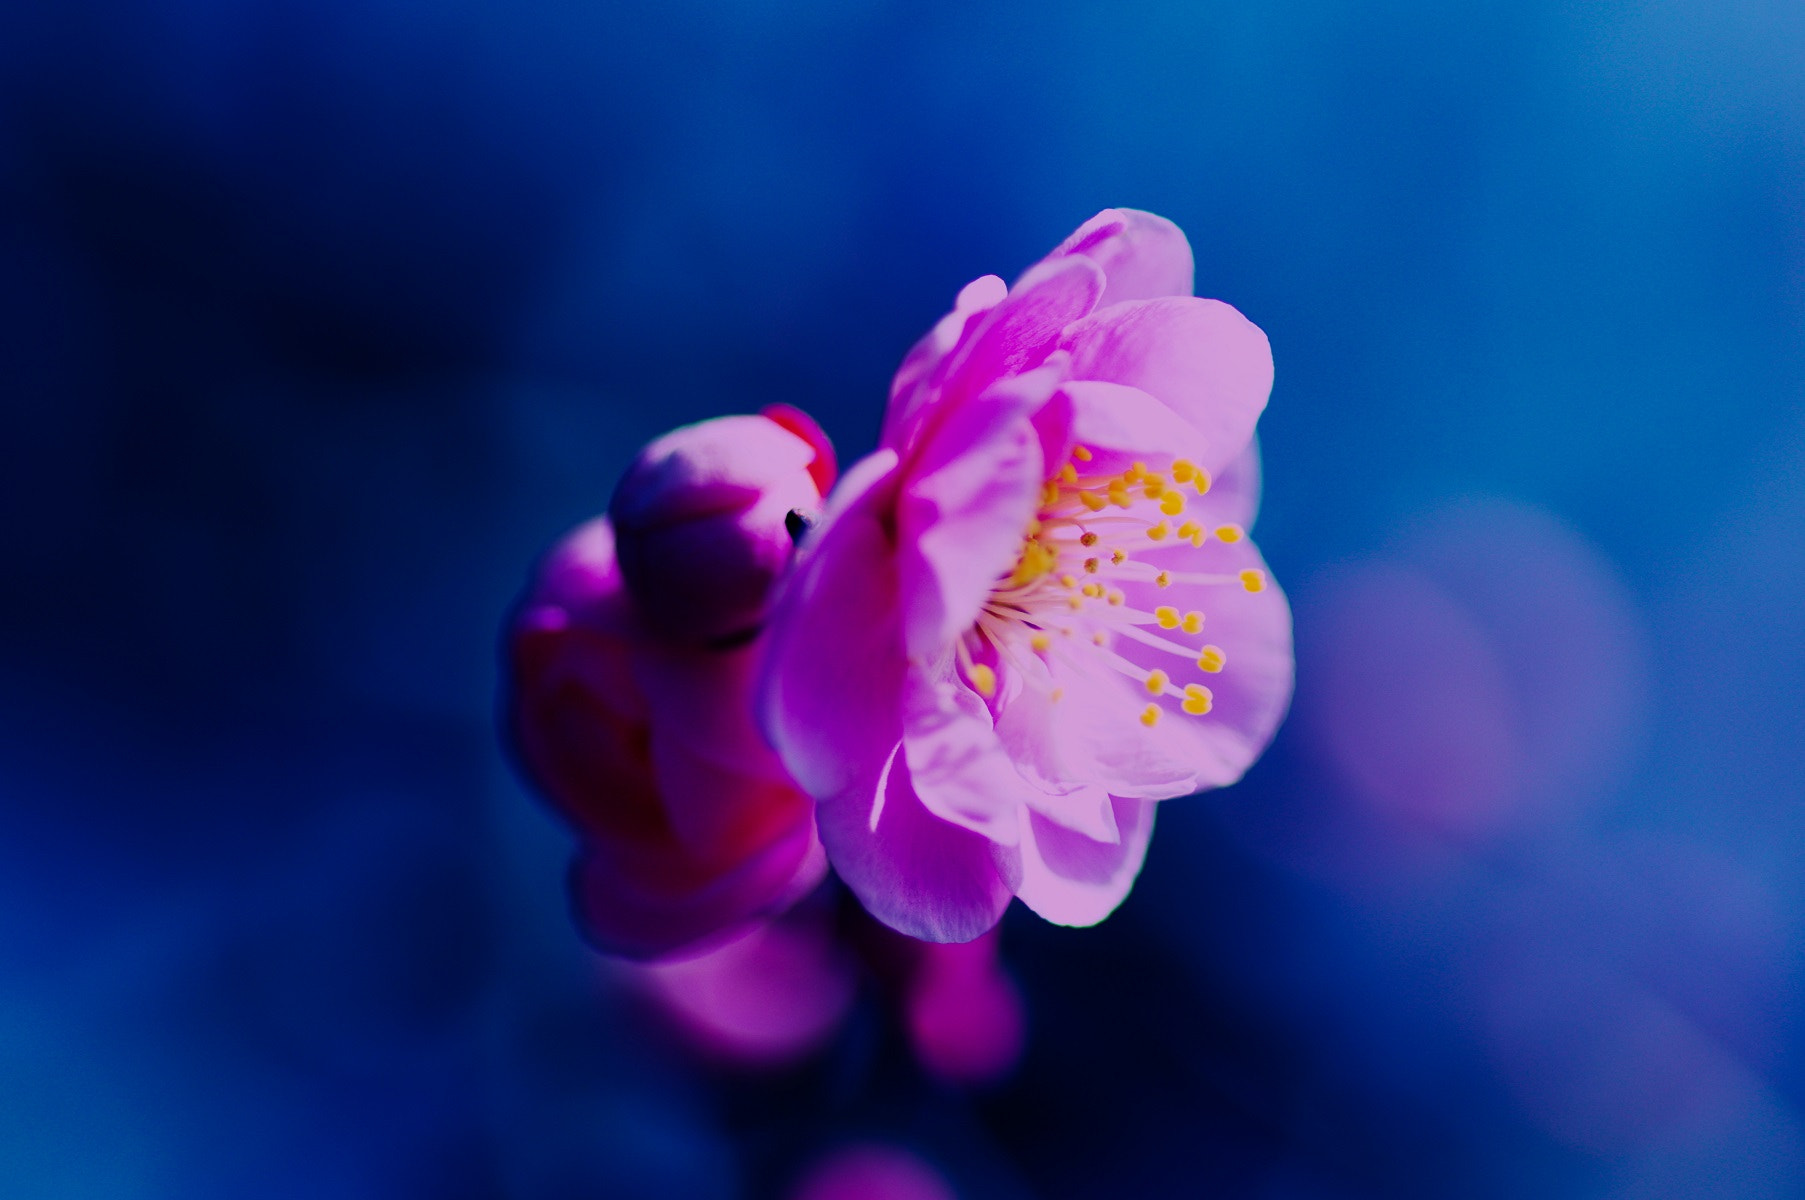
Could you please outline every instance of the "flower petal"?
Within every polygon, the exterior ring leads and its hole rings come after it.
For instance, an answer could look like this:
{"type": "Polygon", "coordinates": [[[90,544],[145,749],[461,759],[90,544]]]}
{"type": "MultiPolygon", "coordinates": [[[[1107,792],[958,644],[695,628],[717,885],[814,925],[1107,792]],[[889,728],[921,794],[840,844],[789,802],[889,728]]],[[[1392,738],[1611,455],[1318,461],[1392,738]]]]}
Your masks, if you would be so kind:
{"type": "Polygon", "coordinates": [[[1059,344],[1072,353],[1071,377],[1124,384],[1149,393],[1194,426],[1206,440],[1198,462],[1214,474],[1227,466],[1247,445],[1270,392],[1274,374],[1266,335],[1228,304],[1185,296],[1125,302],[1095,312],[1067,328],[1059,344]]]}
{"type": "Polygon", "coordinates": [[[1204,554],[1190,548],[1149,551],[1136,556],[1153,567],[1179,571],[1221,573],[1225,583],[1195,583],[1178,579],[1164,590],[1147,581],[1122,584],[1128,606],[1150,610],[1161,604],[1204,614],[1203,630],[1191,637],[1166,634],[1187,644],[1219,646],[1226,660],[1219,672],[1202,672],[1193,664],[1125,637],[1114,645],[1120,655],[1143,669],[1163,668],[1173,679],[1167,694],[1177,698],[1187,683],[1201,683],[1213,694],[1209,713],[1194,718],[1170,706],[1146,739],[1161,747],[1161,752],[1187,763],[1195,773],[1195,789],[1218,787],[1235,782],[1268,745],[1290,703],[1294,670],[1290,608],[1251,541],[1245,539],[1233,544],[1209,543],[1204,554]],[[1246,570],[1260,571],[1264,583],[1259,593],[1248,593],[1235,576],[1246,570]]]}
{"type": "Polygon", "coordinates": [[[1020,803],[1034,790],[1016,769],[997,736],[989,708],[977,694],[956,678],[931,679],[921,670],[911,670],[904,700],[904,749],[915,793],[932,814],[1009,846],[1018,841],[1020,803]]]}
{"type": "Polygon", "coordinates": [[[912,445],[930,409],[940,397],[938,374],[944,361],[974,336],[983,322],[981,318],[1005,299],[1009,289],[1001,278],[989,274],[970,282],[958,293],[953,311],[941,319],[908,353],[893,379],[879,445],[901,452],[912,445]]]}
{"type": "Polygon", "coordinates": [[[897,571],[902,594],[905,641],[910,654],[930,662],[944,655],[955,639],[971,627],[996,579],[1015,562],[1045,474],[1040,444],[1028,414],[1052,393],[1053,376],[1040,373],[1007,384],[957,411],[937,426],[910,467],[897,504],[897,571]]]}
{"type": "Polygon", "coordinates": [[[989,312],[966,347],[946,360],[944,388],[947,404],[955,406],[987,392],[997,381],[1041,367],[1057,347],[1066,327],[1092,311],[1105,286],[1101,270],[1087,258],[1075,256],[1044,261],[1029,269],[1010,290],[1007,297],[989,312]]]}
{"type": "Polygon", "coordinates": [[[1197,787],[1197,771],[1188,746],[1161,735],[1160,727],[1150,730],[1138,719],[1149,699],[1126,678],[1097,662],[1082,651],[1055,657],[1044,681],[1032,681],[1012,696],[998,718],[997,732],[1022,773],[1048,793],[1074,792],[1072,799],[1034,804],[1036,811],[1066,827],[1100,840],[1115,840],[1110,826],[1081,804],[1105,794],[1158,800],[1190,793],[1197,787]]]}
{"type": "Polygon", "coordinates": [[[783,586],[773,611],[758,694],[764,733],[797,783],[816,799],[846,790],[856,778],[873,778],[901,736],[900,700],[905,668],[895,567],[885,517],[894,498],[897,460],[893,451],[881,450],[854,465],[832,497],[823,523],[806,539],[797,568],[783,586]]]}
{"type": "Polygon", "coordinates": [[[915,794],[906,757],[899,743],[876,776],[853,780],[840,792],[822,797],[816,814],[820,835],[833,866],[870,914],[901,933],[930,942],[965,942],[979,936],[996,924],[1008,903],[1020,874],[1020,853],[1013,847],[999,847],[982,835],[939,818],[926,809],[915,794]]]}
{"type": "Polygon", "coordinates": [[[1175,223],[1154,214],[1132,209],[1107,209],[1087,221],[1049,256],[1084,255],[1102,268],[1106,278],[1106,288],[1098,303],[1099,308],[1130,300],[1193,294],[1193,256],[1187,238],[1175,223]]]}
{"type": "Polygon", "coordinates": [[[1116,799],[1113,803],[1121,840],[1114,845],[1097,842],[1036,815],[1030,816],[1022,845],[1022,879],[1016,894],[1028,907],[1047,920],[1063,925],[1082,926],[1094,925],[1112,913],[1130,891],[1142,865],[1153,827],[1155,805],[1152,801],[1116,799]]]}
{"type": "Polygon", "coordinates": [[[1172,409],[1140,389],[1116,383],[1074,379],[1061,386],[1061,393],[1070,400],[1070,444],[1085,446],[1093,456],[1086,469],[1089,474],[1119,474],[1137,460],[1162,471],[1172,459],[1202,459],[1208,448],[1202,433],[1172,409]]]}

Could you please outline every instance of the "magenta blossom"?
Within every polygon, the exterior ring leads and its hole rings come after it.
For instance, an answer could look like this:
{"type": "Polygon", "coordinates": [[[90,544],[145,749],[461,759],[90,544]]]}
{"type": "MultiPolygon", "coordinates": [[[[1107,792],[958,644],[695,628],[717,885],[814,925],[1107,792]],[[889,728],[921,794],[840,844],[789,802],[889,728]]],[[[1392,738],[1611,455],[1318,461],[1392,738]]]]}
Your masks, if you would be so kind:
{"type": "Polygon", "coordinates": [[[573,884],[576,911],[598,949],[634,958],[652,958],[725,938],[754,918],[781,909],[818,883],[825,870],[809,798],[796,787],[758,732],[750,705],[763,639],[757,635],[769,582],[790,556],[789,510],[819,505],[816,474],[832,457],[818,431],[803,415],[787,409],[772,416],[727,417],[680,429],[649,446],[615,495],[613,508],[630,532],[601,517],[576,529],[550,552],[514,619],[506,648],[511,678],[506,717],[522,770],[581,837],[573,884]],[[626,573],[630,545],[639,572],[626,573]]]}
{"type": "Polygon", "coordinates": [[[1259,469],[1251,437],[1273,380],[1267,338],[1229,305],[1191,297],[1191,250],[1176,226],[1148,213],[1108,210],[1094,218],[1010,288],[991,276],[966,286],[951,313],[908,355],[895,380],[880,449],[848,472],[778,601],[763,684],[764,727],[796,780],[818,801],[817,824],[832,863],[874,916],[926,941],[968,941],[994,925],[1012,895],[1059,924],[1092,924],[1113,911],[1133,884],[1151,833],[1155,801],[1235,782],[1267,745],[1290,700],[1292,657],[1289,609],[1245,532],[1255,510],[1259,469]]]}

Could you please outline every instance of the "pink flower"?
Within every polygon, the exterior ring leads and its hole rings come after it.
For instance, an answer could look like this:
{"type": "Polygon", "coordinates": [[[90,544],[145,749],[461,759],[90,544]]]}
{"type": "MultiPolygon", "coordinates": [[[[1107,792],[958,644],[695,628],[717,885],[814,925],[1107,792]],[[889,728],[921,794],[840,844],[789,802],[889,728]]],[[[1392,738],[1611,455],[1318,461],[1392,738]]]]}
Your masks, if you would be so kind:
{"type": "Polygon", "coordinates": [[[1190,248],[1175,225],[1147,213],[1106,210],[1013,285],[985,276],[960,292],[955,309],[906,358],[894,382],[880,449],[847,472],[774,612],[761,711],[767,733],[796,780],[817,799],[819,832],[833,865],[874,916],[926,941],[968,941],[993,926],[1013,894],[1048,920],[1082,926],[1103,919],[1126,896],[1146,852],[1156,801],[1234,782],[1267,745],[1290,700],[1292,661],[1289,610],[1246,534],[1259,490],[1253,428],[1270,390],[1272,367],[1266,336],[1227,304],[1192,297],[1190,248]]]}
{"type": "Polygon", "coordinates": [[[766,589],[791,552],[785,518],[792,508],[814,509],[821,497],[811,470],[833,471],[824,438],[803,415],[787,410],[768,416],[727,417],[680,429],[651,444],[629,472],[613,500],[616,521],[600,517],[576,529],[550,552],[514,619],[507,646],[511,685],[505,715],[524,774],[580,834],[572,884],[577,914],[598,949],[630,957],[655,957],[729,935],[753,918],[783,908],[818,882],[825,870],[808,797],[798,790],[758,733],[751,707],[766,589]]]}

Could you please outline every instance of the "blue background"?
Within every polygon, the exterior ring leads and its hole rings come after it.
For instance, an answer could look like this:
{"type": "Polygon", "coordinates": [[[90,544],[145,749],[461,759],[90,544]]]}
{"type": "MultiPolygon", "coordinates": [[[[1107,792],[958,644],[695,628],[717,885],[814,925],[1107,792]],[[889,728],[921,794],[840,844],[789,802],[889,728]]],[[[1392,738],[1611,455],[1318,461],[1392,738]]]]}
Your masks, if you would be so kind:
{"type": "MultiPolygon", "coordinates": [[[[971,1197],[1782,1197],[1805,1192],[1805,1034],[1797,1018],[1805,926],[1805,338],[1805,8],[1757,0],[1632,3],[670,3],[23,0],[0,7],[0,1186],[10,1197],[775,1196],[814,1152],[856,1135],[912,1146],[971,1197]],[[595,974],[564,913],[565,833],[513,782],[493,736],[496,632],[537,551],[602,506],[631,452],[670,425],[783,400],[816,414],[848,460],[870,447],[894,365],[972,276],[1016,273],[1105,205],[1157,210],[1190,233],[1201,292],[1231,301],[1271,335],[1277,363],[1259,541],[1296,602],[1300,713],[1241,787],[1166,806],[1140,888],[1105,926],[1070,932],[1012,912],[1003,945],[1030,1003],[1031,1049],[1013,1082],[969,1095],[923,1082],[875,999],[817,1062],[771,1078],[705,1070],[595,974]],[[1477,496],[1549,514],[1615,588],[1641,664],[1622,752],[1550,801],[1566,817],[1473,832],[1400,819],[1356,796],[1306,705],[1348,571],[1409,558],[1410,531],[1477,496]]],[[[1537,550],[1501,542],[1496,579],[1537,550]]]]}

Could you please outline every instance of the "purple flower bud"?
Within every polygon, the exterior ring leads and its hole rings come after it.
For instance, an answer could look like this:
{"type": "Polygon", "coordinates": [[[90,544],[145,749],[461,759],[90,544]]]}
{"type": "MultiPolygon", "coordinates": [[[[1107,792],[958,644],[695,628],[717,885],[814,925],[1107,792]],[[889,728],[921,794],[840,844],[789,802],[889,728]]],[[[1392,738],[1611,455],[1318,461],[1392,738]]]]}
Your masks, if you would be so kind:
{"type": "Polygon", "coordinates": [[[717,644],[750,634],[762,624],[772,586],[791,561],[796,514],[811,521],[832,473],[831,449],[812,421],[794,409],[776,409],[767,415],[723,417],[680,428],[653,441],[642,451],[618,485],[608,511],[616,533],[620,572],[645,624],[665,639],[686,644],[717,644]]]}

